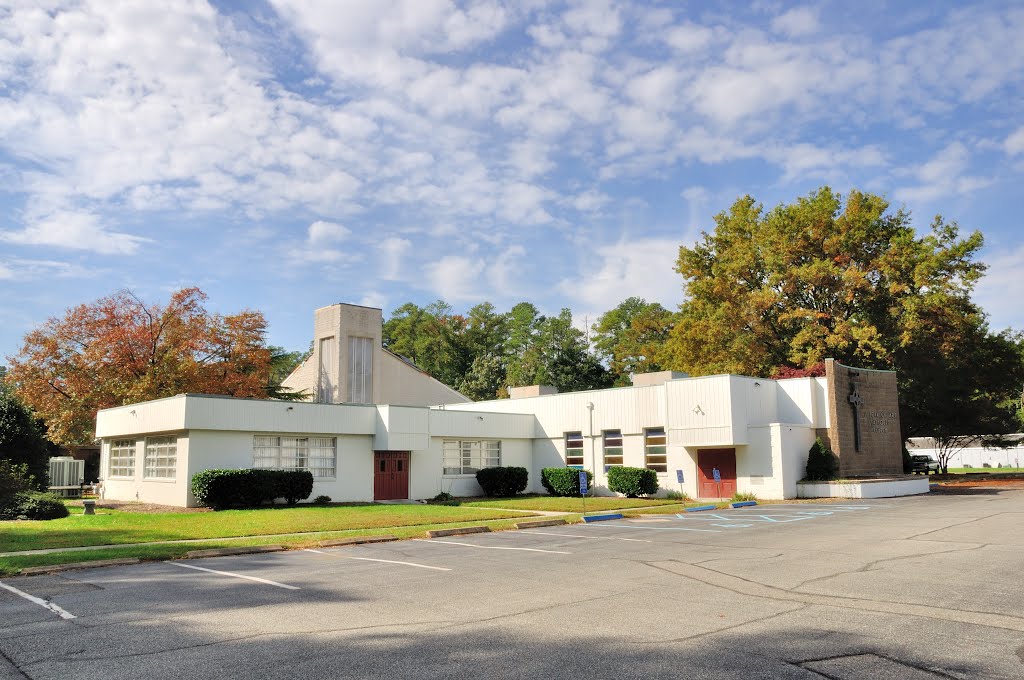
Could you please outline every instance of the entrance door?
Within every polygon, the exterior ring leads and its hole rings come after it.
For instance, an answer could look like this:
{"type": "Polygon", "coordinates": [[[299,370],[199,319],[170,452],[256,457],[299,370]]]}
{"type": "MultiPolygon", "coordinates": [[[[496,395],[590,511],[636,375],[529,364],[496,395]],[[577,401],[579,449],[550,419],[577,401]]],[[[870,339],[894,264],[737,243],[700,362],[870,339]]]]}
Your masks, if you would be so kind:
{"type": "Polygon", "coordinates": [[[697,451],[698,461],[698,496],[704,498],[732,497],[736,492],[736,460],[735,449],[701,449],[697,451]],[[720,485],[714,480],[714,471],[717,467],[721,480],[720,485]]]}
{"type": "Polygon", "coordinates": [[[408,451],[376,451],[374,461],[374,500],[388,500],[405,499],[409,497],[408,487],[409,461],[410,455],[408,451]]]}

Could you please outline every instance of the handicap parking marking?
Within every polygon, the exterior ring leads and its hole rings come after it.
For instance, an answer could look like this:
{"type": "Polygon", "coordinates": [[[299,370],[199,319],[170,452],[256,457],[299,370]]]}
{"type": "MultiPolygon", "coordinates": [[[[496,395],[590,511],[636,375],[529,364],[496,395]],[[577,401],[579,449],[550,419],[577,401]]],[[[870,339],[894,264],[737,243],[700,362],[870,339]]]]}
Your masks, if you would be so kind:
{"type": "Polygon", "coordinates": [[[48,600],[34,596],[6,583],[0,582],[0,587],[14,594],[46,609],[66,620],[71,620],[78,617],[68,612],[59,606],[48,600]]]}
{"type": "Polygon", "coordinates": [[[443,571],[452,571],[448,568],[440,567],[411,562],[394,560],[343,555],[333,552],[329,552],[313,549],[304,549],[304,551],[332,557],[334,558],[400,565],[430,570],[443,571]]]}
{"type": "Polygon", "coordinates": [[[165,561],[165,563],[180,567],[213,574],[237,578],[261,583],[289,590],[300,590],[300,587],[285,584],[274,581],[253,576],[218,570],[211,569],[176,561],[165,561]]]}

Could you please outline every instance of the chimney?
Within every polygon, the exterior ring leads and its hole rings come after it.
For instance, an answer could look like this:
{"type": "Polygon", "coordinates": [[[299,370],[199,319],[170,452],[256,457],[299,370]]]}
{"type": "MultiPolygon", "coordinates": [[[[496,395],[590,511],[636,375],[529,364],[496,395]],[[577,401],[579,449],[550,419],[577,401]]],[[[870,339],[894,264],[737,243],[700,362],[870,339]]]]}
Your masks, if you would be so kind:
{"type": "Polygon", "coordinates": [[[546,385],[530,385],[532,386],[509,387],[509,395],[511,399],[518,399],[555,394],[559,393],[557,387],[546,385]]]}
{"type": "Polygon", "coordinates": [[[688,378],[689,374],[677,371],[661,371],[657,372],[652,372],[637,374],[633,374],[631,379],[633,386],[650,386],[661,385],[671,380],[688,378]]]}

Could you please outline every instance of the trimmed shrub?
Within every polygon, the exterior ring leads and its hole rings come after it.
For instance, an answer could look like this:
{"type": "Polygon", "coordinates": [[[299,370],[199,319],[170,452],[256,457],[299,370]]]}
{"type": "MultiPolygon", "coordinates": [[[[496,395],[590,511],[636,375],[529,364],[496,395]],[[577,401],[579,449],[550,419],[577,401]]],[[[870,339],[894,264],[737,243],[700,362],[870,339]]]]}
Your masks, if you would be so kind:
{"type": "Polygon", "coordinates": [[[14,519],[21,518],[33,520],[47,520],[67,517],[69,512],[60,498],[54,494],[34,491],[21,491],[0,500],[0,519],[14,519]]]}
{"type": "Polygon", "coordinates": [[[629,498],[650,495],[657,493],[659,487],[656,472],[650,469],[624,466],[614,466],[607,469],[608,488],[612,491],[622,494],[629,498]]]}
{"type": "Polygon", "coordinates": [[[840,463],[834,453],[824,444],[823,440],[819,436],[809,451],[806,469],[806,479],[812,481],[826,481],[836,479],[840,463]]]}
{"type": "Polygon", "coordinates": [[[525,467],[505,466],[482,468],[476,472],[476,478],[486,495],[490,497],[504,497],[513,496],[524,491],[528,484],[528,471],[525,467]]]}
{"type": "Polygon", "coordinates": [[[312,474],[307,471],[252,469],[210,469],[198,473],[191,478],[191,490],[199,503],[217,509],[233,507],[255,507],[279,498],[284,498],[290,505],[309,497],[312,491],[313,479],[312,474]]]}
{"type": "Polygon", "coordinates": [[[313,502],[316,504],[324,505],[328,504],[332,502],[332,497],[325,495],[320,495],[315,498],[313,502]]]}
{"type": "Polygon", "coordinates": [[[274,485],[273,498],[281,497],[290,505],[296,504],[299,500],[303,500],[309,497],[312,491],[314,480],[311,472],[303,470],[290,470],[288,471],[273,471],[272,481],[274,485]]]}
{"type": "MultiPolygon", "coordinates": [[[[542,484],[551,496],[580,496],[579,481],[579,474],[581,470],[576,468],[556,467],[542,468],[542,484]]],[[[592,488],[593,474],[589,471],[585,471],[587,476],[588,488],[592,488]]]]}

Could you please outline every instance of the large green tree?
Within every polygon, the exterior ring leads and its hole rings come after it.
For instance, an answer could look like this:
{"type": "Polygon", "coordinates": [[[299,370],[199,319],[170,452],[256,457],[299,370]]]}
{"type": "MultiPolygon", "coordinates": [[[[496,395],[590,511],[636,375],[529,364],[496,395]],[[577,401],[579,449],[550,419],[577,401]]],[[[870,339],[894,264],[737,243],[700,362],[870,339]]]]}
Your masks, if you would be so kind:
{"type": "Polygon", "coordinates": [[[51,453],[52,445],[45,439],[43,427],[30,410],[17,396],[12,388],[3,381],[0,374],[0,460],[7,461],[14,465],[26,465],[28,474],[34,477],[37,485],[45,486],[48,475],[48,459],[51,453]]]}
{"type": "Polygon", "coordinates": [[[629,385],[632,374],[662,370],[660,356],[673,324],[673,314],[657,303],[649,303],[638,297],[630,297],[601,316],[591,328],[595,353],[608,365],[615,385],[629,385]]]}
{"type": "Polygon", "coordinates": [[[1022,363],[1012,358],[1016,346],[1013,336],[991,334],[982,311],[970,297],[986,267],[976,258],[984,240],[978,231],[962,237],[956,224],[937,217],[926,235],[918,235],[906,210],[891,210],[885,198],[853,190],[845,199],[826,186],[790,204],[767,211],[750,196],[741,197],[729,209],[715,216],[715,228],[692,247],[681,247],[676,269],[683,276],[686,298],[663,354],[669,366],[697,375],[721,372],[770,375],[784,368],[810,369],[828,356],[850,365],[899,370],[901,394],[901,420],[906,436],[940,434],[947,428],[962,433],[1013,429],[1012,412],[996,406],[1021,390],[1022,363]],[[949,408],[965,416],[951,425],[949,408]]]}

